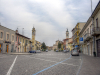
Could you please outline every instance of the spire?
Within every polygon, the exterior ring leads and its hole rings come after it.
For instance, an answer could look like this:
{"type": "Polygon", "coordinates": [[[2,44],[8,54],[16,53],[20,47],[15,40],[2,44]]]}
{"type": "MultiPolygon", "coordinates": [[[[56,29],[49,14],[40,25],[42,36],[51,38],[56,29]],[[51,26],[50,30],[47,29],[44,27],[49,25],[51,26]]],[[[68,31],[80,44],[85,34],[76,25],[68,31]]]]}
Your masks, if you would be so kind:
{"type": "Polygon", "coordinates": [[[68,27],[67,30],[66,32],[68,32],[68,27]]]}

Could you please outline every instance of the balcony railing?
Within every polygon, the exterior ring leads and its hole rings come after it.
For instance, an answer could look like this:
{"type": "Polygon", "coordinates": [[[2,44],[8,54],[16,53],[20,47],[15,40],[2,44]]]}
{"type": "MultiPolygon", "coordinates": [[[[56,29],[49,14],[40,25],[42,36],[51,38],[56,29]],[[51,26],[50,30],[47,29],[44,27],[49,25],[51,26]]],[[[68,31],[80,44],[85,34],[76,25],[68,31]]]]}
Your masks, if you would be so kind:
{"type": "Polygon", "coordinates": [[[94,27],[92,30],[92,36],[100,35],[100,27],[94,27]]]}
{"type": "Polygon", "coordinates": [[[75,32],[81,29],[80,28],[76,28],[73,30],[73,34],[77,33],[75,32]]]}
{"type": "Polygon", "coordinates": [[[83,38],[85,43],[85,41],[87,41],[92,38],[92,35],[90,33],[86,33],[83,38]]]}

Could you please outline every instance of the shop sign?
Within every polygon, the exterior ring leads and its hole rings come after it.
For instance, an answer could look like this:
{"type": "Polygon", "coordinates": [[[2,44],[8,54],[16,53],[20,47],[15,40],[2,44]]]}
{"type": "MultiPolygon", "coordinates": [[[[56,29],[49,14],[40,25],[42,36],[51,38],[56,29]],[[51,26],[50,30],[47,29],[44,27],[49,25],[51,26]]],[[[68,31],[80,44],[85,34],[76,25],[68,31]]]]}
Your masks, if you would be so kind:
{"type": "Polygon", "coordinates": [[[11,42],[9,41],[4,41],[4,43],[8,43],[11,44],[11,42]]]}

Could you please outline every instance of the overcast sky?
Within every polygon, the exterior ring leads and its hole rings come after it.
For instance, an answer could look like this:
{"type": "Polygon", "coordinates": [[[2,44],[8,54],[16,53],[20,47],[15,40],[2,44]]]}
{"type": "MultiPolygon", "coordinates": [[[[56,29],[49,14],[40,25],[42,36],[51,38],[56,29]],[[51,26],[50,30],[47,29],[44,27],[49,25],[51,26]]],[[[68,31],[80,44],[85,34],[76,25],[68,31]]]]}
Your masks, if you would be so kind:
{"type": "MultiPolygon", "coordinates": [[[[32,37],[32,31],[31,31],[33,27],[34,26],[36,30],[36,35],[35,39],[38,41],[47,43],[46,44],[46,45],[51,46],[55,43],[56,40],[62,40],[66,38],[66,34],[65,34],[68,27],[68,29],[70,34],[70,38],[72,36],[72,32],[71,31],[74,26],[78,23],[76,22],[86,22],[89,17],[91,14],[91,0],[0,0],[0,21],[1,25],[9,28],[13,30],[16,30],[18,28],[20,34],[22,34],[22,28],[24,28],[24,35],[30,38],[32,37]]],[[[93,9],[95,8],[99,0],[92,0],[93,2],[93,9]]]]}

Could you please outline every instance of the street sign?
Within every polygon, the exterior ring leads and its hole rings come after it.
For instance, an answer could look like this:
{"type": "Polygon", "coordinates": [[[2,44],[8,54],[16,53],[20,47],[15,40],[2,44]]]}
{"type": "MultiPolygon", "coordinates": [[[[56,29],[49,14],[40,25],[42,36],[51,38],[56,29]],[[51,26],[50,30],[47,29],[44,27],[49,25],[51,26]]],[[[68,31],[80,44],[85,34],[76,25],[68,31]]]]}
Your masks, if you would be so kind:
{"type": "Polygon", "coordinates": [[[77,48],[79,46],[77,45],[74,47],[77,48]]]}
{"type": "Polygon", "coordinates": [[[78,40],[83,41],[83,37],[79,37],[81,38],[78,40]]]}

